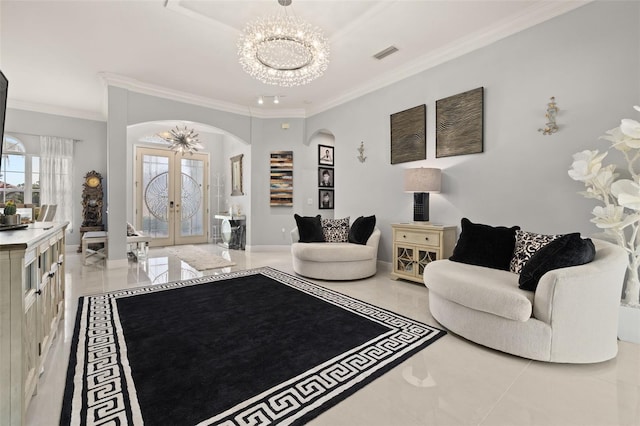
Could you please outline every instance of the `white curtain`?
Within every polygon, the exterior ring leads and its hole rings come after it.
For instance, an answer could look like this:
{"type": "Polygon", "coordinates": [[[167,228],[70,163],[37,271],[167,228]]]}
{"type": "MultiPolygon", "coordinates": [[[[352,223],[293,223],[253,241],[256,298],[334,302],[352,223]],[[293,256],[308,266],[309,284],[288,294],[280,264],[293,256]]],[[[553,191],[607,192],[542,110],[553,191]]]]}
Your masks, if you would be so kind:
{"type": "Polygon", "coordinates": [[[53,221],[62,222],[68,221],[70,223],[67,229],[73,229],[72,220],[72,213],[73,175],[72,171],[73,165],[74,139],[45,136],[40,136],[41,145],[40,158],[40,205],[48,205],[57,204],[57,210],[53,221]]]}

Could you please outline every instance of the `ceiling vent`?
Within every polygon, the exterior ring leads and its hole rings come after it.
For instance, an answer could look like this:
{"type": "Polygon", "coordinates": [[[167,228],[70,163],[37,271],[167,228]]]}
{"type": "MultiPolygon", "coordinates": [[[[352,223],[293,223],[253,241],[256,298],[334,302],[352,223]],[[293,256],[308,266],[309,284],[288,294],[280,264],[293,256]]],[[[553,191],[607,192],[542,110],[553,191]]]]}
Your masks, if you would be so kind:
{"type": "Polygon", "coordinates": [[[389,46],[389,47],[373,55],[373,57],[379,60],[380,60],[398,51],[398,50],[399,49],[394,46],[389,46]]]}

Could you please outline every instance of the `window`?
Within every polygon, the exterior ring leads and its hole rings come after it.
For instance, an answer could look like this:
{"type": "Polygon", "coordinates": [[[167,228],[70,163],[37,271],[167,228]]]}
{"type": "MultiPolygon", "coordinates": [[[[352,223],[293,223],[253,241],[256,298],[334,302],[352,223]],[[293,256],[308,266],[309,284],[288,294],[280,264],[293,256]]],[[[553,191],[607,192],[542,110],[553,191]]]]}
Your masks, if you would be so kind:
{"type": "Polygon", "coordinates": [[[40,181],[39,177],[40,163],[40,158],[31,154],[26,153],[24,144],[18,139],[12,136],[6,135],[4,138],[2,165],[0,172],[0,203],[3,204],[12,199],[16,204],[30,204],[39,205],[40,197],[40,181]]]}

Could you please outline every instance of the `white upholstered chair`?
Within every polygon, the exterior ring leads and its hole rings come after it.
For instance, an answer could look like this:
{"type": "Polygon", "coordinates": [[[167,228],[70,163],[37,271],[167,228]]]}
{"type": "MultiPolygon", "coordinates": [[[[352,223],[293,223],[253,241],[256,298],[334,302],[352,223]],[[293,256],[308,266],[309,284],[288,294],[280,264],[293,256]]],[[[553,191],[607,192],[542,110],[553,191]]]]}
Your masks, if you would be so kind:
{"type": "Polygon", "coordinates": [[[476,343],[523,357],[541,361],[567,363],[592,363],[606,361],[617,355],[617,327],[621,292],[628,261],[627,254],[621,247],[601,240],[593,239],[596,250],[595,260],[587,264],[551,270],[542,276],[535,292],[518,289],[518,275],[511,272],[444,260],[432,261],[424,270],[424,281],[429,290],[429,306],[432,316],[447,329],[476,343]]]}
{"type": "Polygon", "coordinates": [[[328,243],[324,242],[300,243],[298,229],[294,228],[291,232],[293,265],[294,271],[298,274],[306,277],[325,280],[352,280],[365,278],[376,274],[377,268],[377,259],[378,247],[381,234],[380,229],[376,227],[367,241],[366,245],[350,243],[328,243]]]}

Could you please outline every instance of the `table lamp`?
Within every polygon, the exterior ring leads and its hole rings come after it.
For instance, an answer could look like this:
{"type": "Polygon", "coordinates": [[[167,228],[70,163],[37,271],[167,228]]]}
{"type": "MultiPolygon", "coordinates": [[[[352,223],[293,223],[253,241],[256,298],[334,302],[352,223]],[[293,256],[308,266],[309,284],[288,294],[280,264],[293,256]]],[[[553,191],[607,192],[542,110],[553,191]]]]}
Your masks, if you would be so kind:
{"type": "Polygon", "coordinates": [[[404,192],[414,192],[414,216],[413,220],[417,222],[429,222],[429,192],[440,192],[441,188],[441,170],[434,168],[413,168],[411,169],[406,169],[404,175],[404,192]]]}

